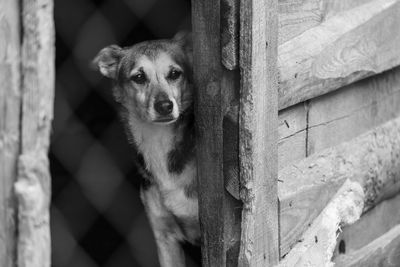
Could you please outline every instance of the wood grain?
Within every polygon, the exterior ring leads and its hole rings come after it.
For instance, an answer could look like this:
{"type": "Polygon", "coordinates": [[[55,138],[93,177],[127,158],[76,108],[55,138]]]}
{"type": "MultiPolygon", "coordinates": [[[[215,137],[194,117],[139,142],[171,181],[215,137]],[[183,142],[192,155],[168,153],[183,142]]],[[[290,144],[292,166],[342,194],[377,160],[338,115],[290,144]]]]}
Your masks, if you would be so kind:
{"type": "Polygon", "coordinates": [[[22,143],[18,169],[18,180],[15,185],[15,189],[18,199],[18,227],[19,231],[18,240],[18,267],[50,267],[51,252],[49,218],[49,212],[51,189],[51,184],[47,154],[48,152],[51,123],[53,116],[53,109],[55,69],[54,62],[55,57],[53,11],[53,0],[22,0],[22,24],[23,28],[22,57],[22,69],[23,73],[22,86],[21,143],[22,143]]]}
{"type": "Polygon", "coordinates": [[[400,75],[400,67],[395,68],[346,86],[327,94],[290,107],[279,112],[279,144],[278,148],[279,160],[278,159],[279,170],[314,153],[320,152],[324,149],[338,145],[343,142],[348,141],[390,120],[400,116],[400,75]]]}
{"type": "Polygon", "coordinates": [[[280,45],[278,49],[278,65],[280,76],[279,99],[279,110],[326,93],[358,80],[394,67],[400,64],[400,30],[398,26],[400,22],[400,0],[374,0],[349,10],[344,11],[330,17],[319,25],[310,29],[280,45]]]}
{"type": "Polygon", "coordinates": [[[194,78],[196,86],[195,103],[197,139],[197,154],[200,222],[202,234],[202,266],[236,266],[237,262],[240,233],[240,217],[241,205],[225,190],[224,173],[224,116],[228,109],[230,103],[237,93],[235,88],[238,74],[224,69],[221,62],[221,28],[220,5],[219,1],[208,0],[204,1],[192,1],[192,12],[194,39],[194,78]]]}
{"type": "Polygon", "coordinates": [[[364,194],[363,189],[358,182],[353,182],[347,179],[343,185],[338,191],[333,198],[316,219],[312,223],[302,236],[298,243],[287,253],[278,266],[283,267],[290,267],[294,266],[303,267],[308,267],[333,266],[331,260],[335,247],[337,236],[337,232],[340,231],[340,227],[346,225],[351,224],[358,220],[362,213],[364,201],[364,194]]]}
{"type": "Polygon", "coordinates": [[[290,107],[286,109],[279,111],[278,122],[278,168],[279,170],[292,163],[307,157],[306,150],[307,129],[308,103],[301,103],[290,107]]]}
{"type": "Polygon", "coordinates": [[[348,10],[366,3],[372,0],[354,0],[350,1],[344,0],[337,0],[333,1],[327,0],[295,0],[297,1],[278,0],[279,10],[279,45],[301,34],[307,30],[319,25],[331,17],[341,12],[348,10]]]}
{"type": "Polygon", "coordinates": [[[221,44],[222,50],[221,54],[222,60],[222,64],[229,70],[233,70],[237,68],[239,59],[239,45],[238,41],[239,29],[239,0],[221,0],[221,44]]]}
{"type": "Polygon", "coordinates": [[[239,119],[239,152],[240,180],[242,188],[240,196],[243,202],[241,243],[239,258],[239,266],[274,266],[279,260],[277,184],[278,160],[277,147],[277,132],[278,124],[276,63],[277,57],[277,1],[241,1],[240,12],[240,57],[241,81],[239,119]],[[263,91],[266,85],[267,92],[263,91]]]}
{"type": "Polygon", "coordinates": [[[315,218],[315,214],[319,214],[318,208],[325,206],[329,200],[336,192],[338,187],[347,178],[358,182],[363,186],[365,194],[365,211],[373,207],[379,202],[396,194],[400,189],[400,180],[395,178],[400,176],[400,132],[400,118],[396,118],[375,129],[368,132],[350,141],[329,149],[324,150],[300,161],[292,164],[280,170],[278,192],[282,207],[280,216],[281,226],[281,255],[287,253],[290,247],[297,242],[302,233],[315,218]],[[318,203],[318,205],[309,205],[309,203],[318,203]]]}
{"type": "Polygon", "coordinates": [[[381,236],[400,223],[400,194],[396,195],[396,196],[381,203],[363,215],[361,219],[354,224],[343,227],[341,232],[338,237],[338,241],[335,252],[335,258],[344,255],[350,254],[362,248],[381,236]],[[341,251],[339,251],[339,246],[341,243],[341,251]]]}
{"type": "Polygon", "coordinates": [[[16,260],[16,203],[15,196],[13,192],[13,185],[17,177],[17,163],[20,146],[20,121],[19,123],[21,102],[19,61],[20,59],[20,29],[19,6],[18,1],[12,0],[0,0],[0,102],[0,202],[0,266],[9,267],[13,267],[16,260]]]}
{"type": "Polygon", "coordinates": [[[307,155],[310,155],[323,149],[337,145],[344,141],[348,141],[357,136],[389,120],[400,116],[400,69],[399,67],[342,88],[341,89],[310,101],[309,107],[307,155]]]}
{"type": "Polygon", "coordinates": [[[335,266],[342,267],[374,267],[379,266],[392,267],[396,267],[400,265],[400,224],[394,227],[389,231],[372,242],[364,247],[358,250],[346,255],[342,255],[336,259],[335,266]]]}

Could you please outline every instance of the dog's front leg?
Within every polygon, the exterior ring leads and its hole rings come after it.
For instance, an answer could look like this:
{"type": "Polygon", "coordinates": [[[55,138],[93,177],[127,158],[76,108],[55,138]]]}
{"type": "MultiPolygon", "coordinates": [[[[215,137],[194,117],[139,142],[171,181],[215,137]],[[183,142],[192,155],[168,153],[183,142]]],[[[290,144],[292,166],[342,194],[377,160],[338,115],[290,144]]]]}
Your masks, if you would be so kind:
{"type": "Polygon", "coordinates": [[[185,267],[185,257],[184,252],[179,242],[175,237],[170,234],[161,233],[160,230],[153,228],[154,233],[157,246],[158,250],[159,260],[161,267],[185,267]]]}
{"type": "Polygon", "coordinates": [[[158,251],[159,260],[161,267],[185,267],[185,256],[182,248],[179,242],[178,238],[181,233],[173,217],[165,208],[161,200],[158,190],[154,187],[141,191],[141,196],[151,227],[153,231],[158,251]]]}

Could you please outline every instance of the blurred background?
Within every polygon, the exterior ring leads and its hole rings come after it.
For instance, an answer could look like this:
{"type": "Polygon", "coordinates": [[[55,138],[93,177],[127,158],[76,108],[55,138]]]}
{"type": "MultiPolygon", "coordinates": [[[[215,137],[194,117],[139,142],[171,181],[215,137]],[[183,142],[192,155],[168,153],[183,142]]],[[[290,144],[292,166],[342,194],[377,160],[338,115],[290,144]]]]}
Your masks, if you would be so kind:
{"type": "MultiPolygon", "coordinates": [[[[111,44],[126,46],[145,40],[171,37],[180,29],[190,28],[190,1],[186,0],[55,0],[56,46],[56,93],[50,155],[52,179],[51,229],[52,233],[52,262],[54,267],[87,267],[104,266],[111,267],[159,266],[153,236],[139,197],[138,174],[132,162],[134,153],[128,144],[111,97],[111,83],[90,68],[90,63],[100,49],[111,44]]],[[[196,257],[188,259],[190,266],[195,266],[196,257]]]]}

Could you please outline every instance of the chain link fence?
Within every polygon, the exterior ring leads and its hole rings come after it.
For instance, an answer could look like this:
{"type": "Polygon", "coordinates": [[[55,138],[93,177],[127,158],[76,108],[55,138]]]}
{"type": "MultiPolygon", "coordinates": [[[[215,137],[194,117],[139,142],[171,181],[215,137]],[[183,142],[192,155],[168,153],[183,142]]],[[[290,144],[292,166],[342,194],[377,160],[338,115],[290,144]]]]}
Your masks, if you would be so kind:
{"type": "MultiPolygon", "coordinates": [[[[52,266],[57,267],[86,267],[105,266],[110,267],[159,266],[154,239],[141,203],[137,184],[138,174],[132,162],[134,152],[129,146],[113,105],[110,89],[111,83],[90,68],[90,62],[101,48],[111,44],[127,46],[140,41],[159,38],[171,38],[180,28],[187,28],[190,23],[190,1],[177,0],[55,0],[56,46],[56,86],[55,113],[50,153],[52,184],[51,228],[52,234],[52,266]]],[[[189,257],[189,265],[195,266],[195,260],[189,257]]]]}

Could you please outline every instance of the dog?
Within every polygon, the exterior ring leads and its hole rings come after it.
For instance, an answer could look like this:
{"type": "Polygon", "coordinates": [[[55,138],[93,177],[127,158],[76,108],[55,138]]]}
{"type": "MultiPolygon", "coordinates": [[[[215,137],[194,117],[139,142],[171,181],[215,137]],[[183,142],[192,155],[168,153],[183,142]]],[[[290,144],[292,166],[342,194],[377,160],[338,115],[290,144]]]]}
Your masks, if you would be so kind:
{"type": "Polygon", "coordinates": [[[137,153],[136,161],[143,178],[141,185],[140,193],[157,245],[159,260],[162,267],[176,267],[185,266],[185,258],[181,243],[186,242],[199,246],[200,234],[198,211],[197,182],[196,172],[193,104],[192,59],[192,45],[190,33],[180,32],[170,39],[147,41],[123,48],[113,45],[106,47],[100,51],[93,61],[101,74],[113,80],[113,95],[120,108],[120,116],[131,144],[135,146],[137,153]]]}

